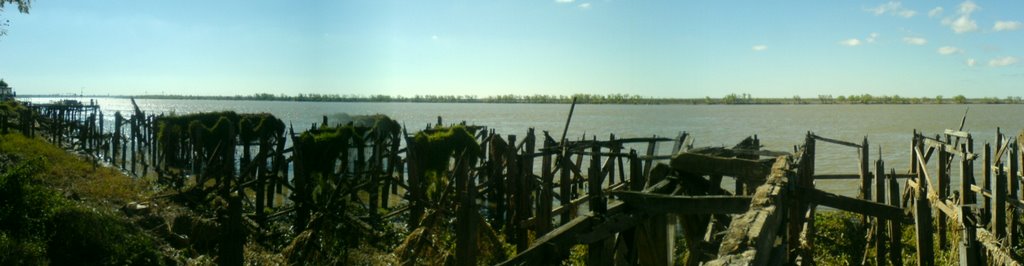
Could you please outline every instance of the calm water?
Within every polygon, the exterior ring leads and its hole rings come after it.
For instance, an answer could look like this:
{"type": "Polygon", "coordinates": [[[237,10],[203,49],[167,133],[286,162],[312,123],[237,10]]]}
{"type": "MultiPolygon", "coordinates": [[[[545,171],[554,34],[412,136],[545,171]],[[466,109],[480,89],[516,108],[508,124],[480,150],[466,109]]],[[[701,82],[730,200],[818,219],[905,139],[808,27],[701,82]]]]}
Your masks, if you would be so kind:
{"type": "MultiPolygon", "coordinates": [[[[866,135],[871,145],[871,160],[877,159],[880,150],[887,167],[905,173],[909,166],[909,147],[913,129],[917,129],[931,135],[940,134],[945,128],[957,128],[966,109],[970,108],[965,130],[974,134],[976,150],[981,151],[984,143],[993,141],[997,127],[1002,127],[1004,134],[1016,136],[1024,124],[1024,105],[754,105],[750,106],[698,105],[577,105],[569,133],[570,139],[596,135],[600,139],[607,139],[610,133],[618,137],[675,136],[684,130],[696,138],[694,146],[730,146],[750,135],[758,135],[767,150],[792,151],[794,146],[802,143],[806,132],[810,131],[822,136],[859,143],[866,135]]],[[[413,132],[443,117],[446,124],[462,121],[472,124],[487,126],[504,135],[512,134],[525,135],[528,128],[533,127],[539,132],[548,131],[556,138],[560,135],[569,111],[569,105],[538,104],[448,104],[426,103],[333,103],[192,100],[136,100],[140,108],[149,113],[187,113],[228,110],[244,113],[268,112],[293,125],[300,131],[321,120],[322,116],[343,113],[351,115],[385,114],[405,125],[413,132]]],[[[857,151],[852,148],[819,142],[816,173],[857,173],[857,151]]],[[[133,107],[128,99],[98,98],[106,119],[112,121],[114,111],[129,112],[133,107]]],[[[818,185],[827,190],[853,196],[858,186],[855,180],[819,181],[818,185]]],[[[31,98],[31,102],[46,103],[57,98],[31,98]]],[[[953,176],[960,175],[954,166],[953,176]]],[[[669,152],[665,146],[660,153],[669,152]]]]}

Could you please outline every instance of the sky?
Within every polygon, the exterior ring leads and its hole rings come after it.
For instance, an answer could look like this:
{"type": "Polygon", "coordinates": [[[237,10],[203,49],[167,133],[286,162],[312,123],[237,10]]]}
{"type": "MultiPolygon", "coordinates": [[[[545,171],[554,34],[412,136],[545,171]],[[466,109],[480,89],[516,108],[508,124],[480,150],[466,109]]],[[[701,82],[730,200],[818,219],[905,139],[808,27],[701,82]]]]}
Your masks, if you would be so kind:
{"type": "Polygon", "coordinates": [[[964,95],[971,97],[1024,96],[1024,1],[832,1],[804,0],[726,1],[541,0],[439,1],[348,0],[336,1],[34,0],[29,14],[20,14],[10,5],[0,15],[9,21],[8,34],[0,38],[0,75],[20,94],[81,93],[94,95],[161,94],[198,95],[298,94],[303,93],[354,95],[439,95],[630,94],[652,97],[690,98],[719,97],[732,93],[748,93],[755,97],[778,97],[864,94],[921,97],[964,95]]]}

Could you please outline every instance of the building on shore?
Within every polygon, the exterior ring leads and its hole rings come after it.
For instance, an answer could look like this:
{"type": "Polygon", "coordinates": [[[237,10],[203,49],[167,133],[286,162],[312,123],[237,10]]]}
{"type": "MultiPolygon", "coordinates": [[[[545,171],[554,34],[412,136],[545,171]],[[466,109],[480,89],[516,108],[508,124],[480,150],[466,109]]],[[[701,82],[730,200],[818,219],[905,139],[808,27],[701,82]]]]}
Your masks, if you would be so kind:
{"type": "Polygon", "coordinates": [[[0,101],[2,101],[13,100],[16,95],[12,88],[2,79],[0,79],[0,101]]]}

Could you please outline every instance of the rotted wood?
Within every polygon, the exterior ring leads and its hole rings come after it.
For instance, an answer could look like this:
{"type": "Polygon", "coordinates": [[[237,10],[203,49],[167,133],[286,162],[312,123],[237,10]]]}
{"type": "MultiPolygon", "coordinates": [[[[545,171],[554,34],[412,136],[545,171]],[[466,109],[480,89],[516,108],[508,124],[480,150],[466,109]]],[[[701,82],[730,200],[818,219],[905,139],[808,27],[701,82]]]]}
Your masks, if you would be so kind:
{"type": "Polygon", "coordinates": [[[734,218],[719,249],[719,257],[705,265],[763,265],[767,263],[775,242],[776,233],[780,228],[783,217],[782,202],[785,194],[789,167],[789,157],[778,157],[771,169],[771,174],[765,184],[757,188],[749,211],[734,218]]]}
{"type": "Polygon", "coordinates": [[[677,154],[673,157],[670,163],[673,168],[679,171],[701,175],[716,174],[738,177],[766,177],[770,172],[770,164],[775,160],[756,160],[733,158],[726,158],[701,154],[686,152],[677,154]]]}
{"type": "Polygon", "coordinates": [[[985,251],[988,262],[993,265],[1021,266],[1022,264],[1013,258],[1011,251],[1001,245],[998,237],[986,229],[979,228],[976,230],[978,241],[982,246],[985,251]]]}

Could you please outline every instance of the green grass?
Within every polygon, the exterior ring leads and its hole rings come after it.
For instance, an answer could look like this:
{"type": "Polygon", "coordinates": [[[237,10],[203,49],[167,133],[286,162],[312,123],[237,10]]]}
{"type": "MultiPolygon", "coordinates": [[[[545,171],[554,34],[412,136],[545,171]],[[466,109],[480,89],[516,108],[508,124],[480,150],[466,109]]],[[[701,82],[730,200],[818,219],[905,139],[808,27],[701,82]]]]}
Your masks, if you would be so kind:
{"type": "Polygon", "coordinates": [[[144,197],[143,185],[107,168],[94,168],[88,162],[65,152],[41,140],[25,138],[16,134],[0,135],[0,265],[43,265],[47,264],[68,265],[160,265],[166,263],[153,239],[110,207],[112,202],[144,197]],[[84,199],[80,201],[66,199],[64,195],[84,199]]]}

